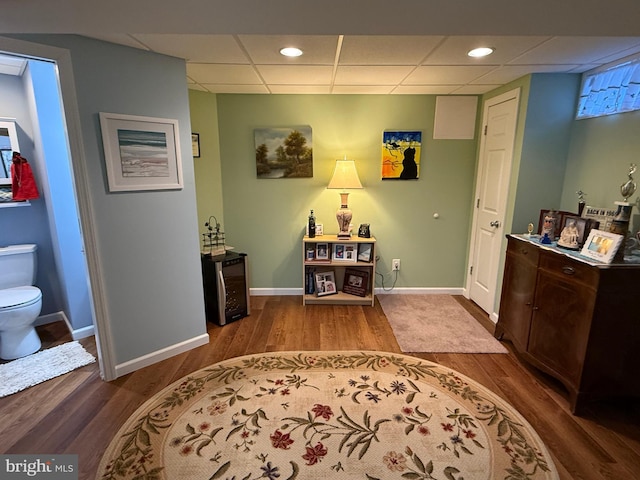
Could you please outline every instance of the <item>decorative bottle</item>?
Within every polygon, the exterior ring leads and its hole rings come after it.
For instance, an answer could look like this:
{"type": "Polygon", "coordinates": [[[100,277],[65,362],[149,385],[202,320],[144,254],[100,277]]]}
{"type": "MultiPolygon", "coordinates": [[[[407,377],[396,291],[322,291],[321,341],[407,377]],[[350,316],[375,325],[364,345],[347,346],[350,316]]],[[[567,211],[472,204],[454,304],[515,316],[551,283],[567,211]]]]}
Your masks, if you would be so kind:
{"type": "Polygon", "coordinates": [[[316,226],[315,217],[312,209],[308,218],[308,237],[310,238],[314,238],[316,233],[316,226]]]}

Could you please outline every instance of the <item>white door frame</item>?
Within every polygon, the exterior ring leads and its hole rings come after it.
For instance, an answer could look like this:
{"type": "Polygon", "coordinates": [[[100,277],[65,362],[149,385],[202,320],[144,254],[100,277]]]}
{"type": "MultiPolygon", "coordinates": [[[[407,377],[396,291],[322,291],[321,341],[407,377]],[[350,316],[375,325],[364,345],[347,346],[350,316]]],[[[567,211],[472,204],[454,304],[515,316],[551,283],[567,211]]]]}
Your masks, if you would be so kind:
{"type": "MultiPolygon", "coordinates": [[[[480,138],[480,145],[478,159],[478,166],[476,174],[476,183],[473,199],[473,216],[468,257],[467,272],[464,295],[468,300],[471,296],[471,287],[472,277],[470,273],[470,268],[475,257],[476,242],[478,223],[478,211],[476,204],[479,194],[480,185],[483,169],[484,152],[486,147],[486,136],[481,133],[480,138]]],[[[489,99],[484,102],[481,128],[484,129],[488,122],[489,107],[514,99],[516,100],[516,129],[518,119],[520,92],[520,87],[489,99]]],[[[491,320],[496,323],[498,319],[498,313],[496,312],[495,297],[494,298],[492,311],[488,312],[491,320]]],[[[513,162],[513,155],[509,165],[508,175],[510,179],[513,162]]],[[[503,208],[505,215],[509,195],[507,194],[503,208]]],[[[507,227],[504,217],[500,220],[502,227],[507,227]]],[[[496,278],[496,289],[498,283],[496,278]]]]}
{"type": "Polygon", "coordinates": [[[0,36],[0,52],[21,55],[39,59],[55,61],[57,65],[72,166],[82,234],[91,290],[94,312],[96,343],[101,377],[107,382],[116,378],[110,325],[108,321],[107,306],[103,285],[101,272],[103,271],[98,253],[92,203],[88,188],[89,183],[82,137],[80,117],[76,94],[70,50],[0,36]]]}

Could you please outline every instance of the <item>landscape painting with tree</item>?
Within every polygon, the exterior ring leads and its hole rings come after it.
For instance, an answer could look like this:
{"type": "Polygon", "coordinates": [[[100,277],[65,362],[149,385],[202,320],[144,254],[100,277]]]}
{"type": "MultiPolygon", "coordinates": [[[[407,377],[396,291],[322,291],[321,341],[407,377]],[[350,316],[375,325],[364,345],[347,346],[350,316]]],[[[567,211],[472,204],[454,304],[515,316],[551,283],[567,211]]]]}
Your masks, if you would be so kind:
{"type": "Polygon", "coordinates": [[[313,177],[312,134],[311,126],[301,126],[288,128],[272,128],[254,129],[256,152],[256,166],[258,178],[290,178],[313,177]]]}

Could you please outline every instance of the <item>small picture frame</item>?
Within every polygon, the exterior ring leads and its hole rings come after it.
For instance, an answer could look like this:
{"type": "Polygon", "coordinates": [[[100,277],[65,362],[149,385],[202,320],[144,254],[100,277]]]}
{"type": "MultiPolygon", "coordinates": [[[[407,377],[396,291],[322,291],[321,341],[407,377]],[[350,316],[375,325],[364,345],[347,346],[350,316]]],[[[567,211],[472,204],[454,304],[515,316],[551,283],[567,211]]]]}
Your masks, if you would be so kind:
{"type": "Polygon", "coordinates": [[[335,275],[333,271],[327,271],[315,273],[316,295],[319,297],[328,295],[337,294],[337,290],[335,280],[335,275]]]}
{"type": "Polygon", "coordinates": [[[372,261],[373,247],[373,243],[360,243],[358,246],[358,261],[370,263],[372,261]]]}
{"type": "Polygon", "coordinates": [[[332,261],[339,262],[356,263],[358,254],[356,244],[350,244],[334,243],[332,253],[332,261]]]}
{"type": "Polygon", "coordinates": [[[197,133],[192,133],[191,135],[192,147],[192,156],[195,158],[200,158],[200,149],[199,134],[197,133]]]}
{"type": "Polygon", "coordinates": [[[369,283],[369,272],[367,271],[347,268],[345,270],[345,274],[343,286],[343,292],[346,293],[362,297],[367,295],[369,283]]]}
{"type": "MultiPolygon", "coordinates": [[[[323,234],[323,224],[316,223],[316,227],[315,236],[322,236],[323,234]]],[[[307,222],[305,231],[305,235],[308,236],[309,236],[309,229],[308,222],[307,222]]]]}
{"type": "Polygon", "coordinates": [[[316,260],[329,260],[329,244],[327,243],[317,243],[316,246],[316,257],[315,255],[316,260]]]}
{"type": "Polygon", "coordinates": [[[611,263],[618,249],[622,243],[623,236],[618,234],[603,231],[596,229],[591,230],[587,239],[580,253],[585,256],[604,263],[611,263]]]}

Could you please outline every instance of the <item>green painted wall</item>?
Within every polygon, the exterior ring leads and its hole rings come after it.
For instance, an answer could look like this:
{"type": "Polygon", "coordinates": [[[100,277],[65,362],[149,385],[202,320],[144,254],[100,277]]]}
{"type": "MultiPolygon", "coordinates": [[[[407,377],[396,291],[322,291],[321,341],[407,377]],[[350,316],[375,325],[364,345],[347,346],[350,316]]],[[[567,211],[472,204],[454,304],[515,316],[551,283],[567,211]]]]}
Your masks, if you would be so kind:
{"type": "Polygon", "coordinates": [[[215,95],[195,90],[189,90],[189,102],[191,113],[191,123],[192,133],[198,133],[200,141],[200,158],[193,158],[196,188],[199,234],[207,232],[205,224],[212,214],[224,226],[224,218],[222,194],[222,183],[219,144],[217,106],[217,99],[215,95]]]}
{"type": "Polygon", "coordinates": [[[336,160],[345,156],[355,160],[364,189],[353,191],[349,197],[349,206],[354,211],[353,224],[369,223],[378,241],[379,272],[384,274],[385,286],[390,286],[393,277],[389,274],[391,258],[400,258],[403,264],[395,287],[460,287],[464,286],[476,157],[476,140],[432,140],[436,96],[314,95],[217,95],[225,227],[228,244],[250,255],[251,288],[302,288],[301,241],[309,210],[314,209],[319,223],[323,223],[326,234],[338,231],[334,213],[339,206],[339,191],[326,189],[336,160]],[[313,128],[314,177],[305,179],[256,179],[254,128],[306,125],[313,128]],[[382,181],[380,177],[382,132],[386,129],[422,130],[423,138],[420,179],[411,181],[382,181]],[[434,212],[441,218],[433,219],[434,212]]]}
{"type": "MultiPolygon", "coordinates": [[[[581,190],[587,193],[586,199],[587,205],[615,208],[614,201],[622,201],[619,188],[627,179],[628,168],[631,163],[640,164],[640,111],[636,111],[603,117],[575,121],[568,158],[561,203],[563,209],[575,209],[577,205],[576,191],[581,190]]],[[[632,231],[636,232],[640,227],[638,199],[639,190],[628,200],[637,206],[633,209],[632,231]]],[[[640,181],[640,171],[634,175],[636,182],[640,181]]]]}

